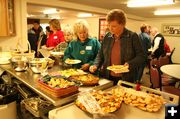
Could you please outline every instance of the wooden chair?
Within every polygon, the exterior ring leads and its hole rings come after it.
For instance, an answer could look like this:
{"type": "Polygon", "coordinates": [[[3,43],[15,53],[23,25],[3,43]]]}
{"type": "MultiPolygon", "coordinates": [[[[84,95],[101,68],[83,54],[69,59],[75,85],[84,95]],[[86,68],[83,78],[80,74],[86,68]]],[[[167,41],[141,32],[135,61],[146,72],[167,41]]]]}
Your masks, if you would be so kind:
{"type": "Polygon", "coordinates": [[[160,56],[158,60],[159,62],[159,67],[161,67],[162,66],[170,63],[169,56],[165,55],[167,56],[160,56]]]}
{"type": "Polygon", "coordinates": [[[162,86],[161,82],[161,78],[157,67],[155,66],[157,65],[150,65],[150,79],[152,86],[151,84],[151,88],[155,88],[153,89],[158,88],[160,88],[161,91],[161,84],[162,86]]]}
{"type": "Polygon", "coordinates": [[[173,87],[175,86],[165,85],[167,86],[162,85],[162,81],[160,72],[158,68],[152,65],[150,68],[150,80],[152,84],[151,88],[160,88],[160,90],[166,92],[180,96],[180,89],[173,87]]]}
{"type": "Polygon", "coordinates": [[[176,46],[174,51],[173,52],[171,56],[171,59],[172,63],[176,63],[179,64],[180,62],[180,54],[179,56],[180,48],[180,44],[176,44],[178,45],[176,46]]]}
{"type": "Polygon", "coordinates": [[[150,63],[150,67],[153,66],[157,66],[155,67],[159,68],[159,62],[157,58],[153,58],[155,59],[151,59],[150,63]]]}

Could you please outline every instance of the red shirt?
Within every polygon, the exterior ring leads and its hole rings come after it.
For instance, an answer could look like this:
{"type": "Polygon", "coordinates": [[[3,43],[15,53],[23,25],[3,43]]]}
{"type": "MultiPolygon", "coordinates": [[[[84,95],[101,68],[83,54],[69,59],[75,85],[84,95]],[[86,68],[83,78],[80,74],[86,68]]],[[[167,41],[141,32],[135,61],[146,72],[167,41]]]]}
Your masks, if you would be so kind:
{"type": "Polygon", "coordinates": [[[58,31],[55,33],[50,34],[48,40],[47,38],[46,46],[49,47],[55,47],[60,43],[65,41],[63,32],[59,30],[60,31],[58,31]]]}
{"type": "Polygon", "coordinates": [[[165,53],[170,53],[171,52],[170,49],[169,45],[166,43],[164,45],[165,53]]]}

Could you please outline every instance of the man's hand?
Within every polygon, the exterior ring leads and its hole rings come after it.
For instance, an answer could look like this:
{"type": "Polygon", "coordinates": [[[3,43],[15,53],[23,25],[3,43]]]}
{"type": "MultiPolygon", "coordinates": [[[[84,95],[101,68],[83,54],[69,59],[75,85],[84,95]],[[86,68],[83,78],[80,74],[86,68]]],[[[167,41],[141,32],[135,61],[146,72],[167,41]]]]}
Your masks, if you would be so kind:
{"type": "Polygon", "coordinates": [[[117,74],[122,73],[129,72],[129,64],[126,62],[124,65],[124,67],[118,70],[114,70],[113,72],[117,74]]]}

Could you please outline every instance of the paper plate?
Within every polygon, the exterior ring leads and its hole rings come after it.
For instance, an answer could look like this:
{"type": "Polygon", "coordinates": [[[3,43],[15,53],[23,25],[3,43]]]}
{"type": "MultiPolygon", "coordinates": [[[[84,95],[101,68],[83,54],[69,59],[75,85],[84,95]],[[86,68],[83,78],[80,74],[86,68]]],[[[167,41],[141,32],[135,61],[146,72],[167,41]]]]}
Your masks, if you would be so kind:
{"type": "Polygon", "coordinates": [[[61,56],[65,54],[62,52],[53,52],[52,50],[51,55],[56,56],[61,56]]]}
{"type": "Polygon", "coordinates": [[[107,69],[112,71],[116,73],[122,73],[129,72],[128,66],[120,65],[111,65],[113,66],[108,66],[107,69]]]}
{"type": "Polygon", "coordinates": [[[64,61],[66,62],[64,63],[69,64],[77,64],[81,63],[81,60],[68,59],[64,61]]]}

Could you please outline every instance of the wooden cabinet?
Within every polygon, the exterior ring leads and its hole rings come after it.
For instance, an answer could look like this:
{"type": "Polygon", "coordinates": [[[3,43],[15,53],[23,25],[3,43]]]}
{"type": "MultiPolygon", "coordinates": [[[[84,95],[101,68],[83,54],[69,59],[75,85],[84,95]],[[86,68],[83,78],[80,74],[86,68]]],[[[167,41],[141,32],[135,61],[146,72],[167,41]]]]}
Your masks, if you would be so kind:
{"type": "Polygon", "coordinates": [[[15,26],[14,11],[14,0],[0,0],[0,36],[11,36],[15,35],[15,26]]]}

